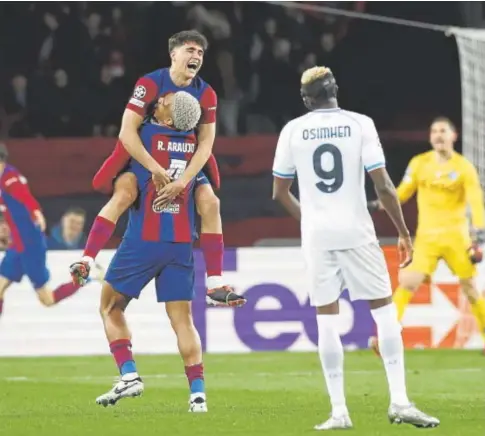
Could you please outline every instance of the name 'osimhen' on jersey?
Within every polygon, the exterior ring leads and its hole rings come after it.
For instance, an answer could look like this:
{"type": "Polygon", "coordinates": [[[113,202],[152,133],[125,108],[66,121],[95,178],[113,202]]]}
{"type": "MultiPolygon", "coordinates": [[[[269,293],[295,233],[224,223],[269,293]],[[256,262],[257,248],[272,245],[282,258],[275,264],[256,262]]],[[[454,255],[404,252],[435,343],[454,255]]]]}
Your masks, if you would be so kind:
{"type": "Polygon", "coordinates": [[[361,114],[336,108],[316,110],[290,121],[281,131],[277,145],[272,175],[282,178],[293,178],[297,173],[302,217],[301,228],[303,245],[316,244],[327,250],[338,250],[354,248],[377,240],[372,219],[368,211],[365,190],[365,175],[364,170],[371,171],[385,166],[385,158],[374,123],[371,118],[361,114]]]}

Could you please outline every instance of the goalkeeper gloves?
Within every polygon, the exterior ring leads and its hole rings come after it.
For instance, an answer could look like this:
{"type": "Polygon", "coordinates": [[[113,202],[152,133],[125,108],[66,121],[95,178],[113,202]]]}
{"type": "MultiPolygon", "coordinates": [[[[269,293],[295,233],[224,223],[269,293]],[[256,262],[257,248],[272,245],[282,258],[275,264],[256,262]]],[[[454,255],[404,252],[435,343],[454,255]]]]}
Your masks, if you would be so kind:
{"type": "Polygon", "coordinates": [[[468,250],[468,254],[470,259],[473,264],[476,264],[481,262],[483,258],[483,252],[480,246],[475,242],[474,242],[470,248],[468,250]]]}
{"type": "Polygon", "coordinates": [[[483,258],[483,252],[479,244],[483,244],[485,241],[485,229],[475,229],[472,236],[473,242],[471,246],[468,250],[468,254],[470,259],[473,264],[480,263],[483,258]]]}

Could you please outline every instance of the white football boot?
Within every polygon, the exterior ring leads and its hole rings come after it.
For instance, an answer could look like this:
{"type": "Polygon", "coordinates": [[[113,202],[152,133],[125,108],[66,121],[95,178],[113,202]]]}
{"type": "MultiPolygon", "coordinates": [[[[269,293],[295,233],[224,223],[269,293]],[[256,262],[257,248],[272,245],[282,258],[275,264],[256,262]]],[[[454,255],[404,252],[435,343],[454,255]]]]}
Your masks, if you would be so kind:
{"type": "Polygon", "coordinates": [[[110,391],[96,398],[96,403],[105,407],[116,404],[119,399],[130,397],[137,397],[142,395],[144,390],[144,383],[137,373],[127,373],[121,377],[121,378],[113,387],[110,391]]]}
{"type": "Polygon", "coordinates": [[[314,429],[317,430],[322,430],[345,429],[351,429],[353,426],[352,422],[348,414],[337,417],[331,415],[329,419],[321,424],[315,426],[314,429]]]}
{"type": "Polygon", "coordinates": [[[412,403],[406,406],[399,406],[391,404],[388,411],[388,416],[391,423],[401,424],[402,423],[410,424],[418,428],[431,428],[439,426],[440,422],[437,418],[428,415],[418,409],[412,403]]]}
{"type": "Polygon", "coordinates": [[[189,404],[189,410],[187,411],[194,413],[204,413],[208,412],[206,397],[205,393],[195,393],[190,395],[189,404]]]}

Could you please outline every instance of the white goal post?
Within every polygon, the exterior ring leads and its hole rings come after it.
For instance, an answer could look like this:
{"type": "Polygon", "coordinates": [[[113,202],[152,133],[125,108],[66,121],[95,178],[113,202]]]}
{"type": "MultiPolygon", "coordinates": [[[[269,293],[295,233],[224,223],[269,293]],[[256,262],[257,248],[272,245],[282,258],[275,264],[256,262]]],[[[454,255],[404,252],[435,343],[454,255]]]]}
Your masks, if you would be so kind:
{"type": "Polygon", "coordinates": [[[462,112],[462,136],[463,154],[474,163],[479,173],[481,184],[485,188],[485,29],[475,29],[451,27],[448,33],[453,35],[456,39],[458,47],[461,78],[462,112]]]}

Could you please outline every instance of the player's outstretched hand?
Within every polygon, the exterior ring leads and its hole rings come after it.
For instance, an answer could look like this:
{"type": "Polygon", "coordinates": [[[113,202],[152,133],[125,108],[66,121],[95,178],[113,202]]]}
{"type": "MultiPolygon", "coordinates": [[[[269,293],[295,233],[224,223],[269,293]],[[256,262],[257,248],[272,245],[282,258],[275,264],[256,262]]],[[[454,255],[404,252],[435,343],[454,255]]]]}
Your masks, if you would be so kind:
{"type": "Polygon", "coordinates": [[[159,191],[166,185],[171,182],[171,178],[167,171],[164,168],[160,167],[157,171],[152,173],[152,180],[155,186],[157,192],[161,192],[159,191]]]}
{"type": "Polygon", "coordinates": [[[400,268],[403,268],[407,266],[412,262],[413,254],[413,246],[411,236],[407,235],[408,236],[400,236],[398,239],[398,250],[399,254],[400,268]]]}
{"type": "Polygon", "coordinates": [[[159,191],[157,196],[154,201],[153,205],[158,208],[162,208],[172,201],[177,197],[183,194],[185,187],[183,183],[177,180],[167,184],[159,191]]]}
{"type": "Polygon", "coordinates": [[[46,222],[45,218],[43,214],[40,210],[37,210],[33,212],[35,222],[43,233],[46,229],[46,222]]]}

